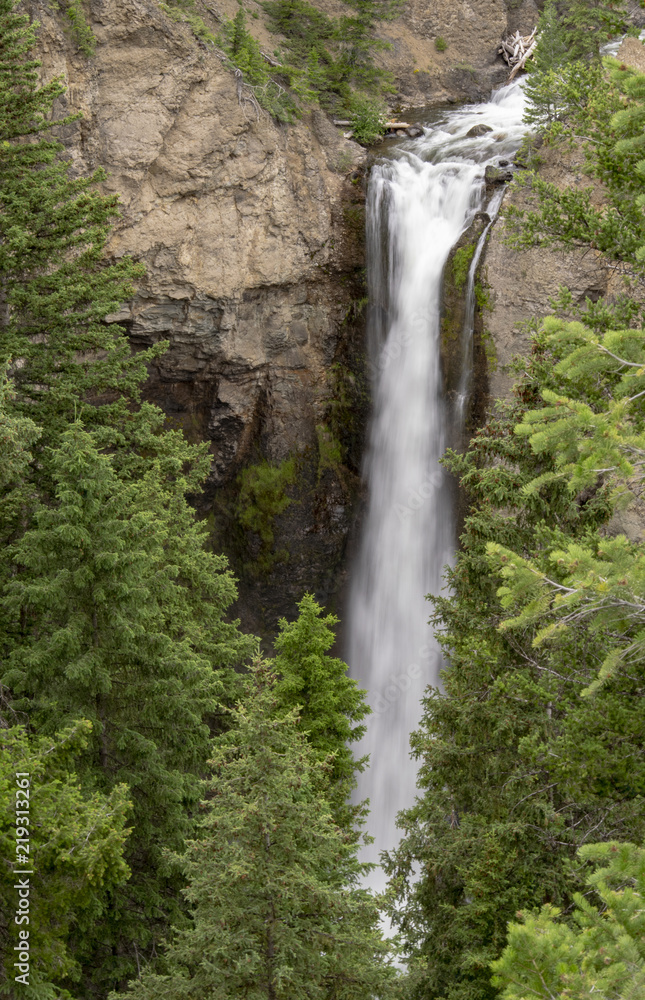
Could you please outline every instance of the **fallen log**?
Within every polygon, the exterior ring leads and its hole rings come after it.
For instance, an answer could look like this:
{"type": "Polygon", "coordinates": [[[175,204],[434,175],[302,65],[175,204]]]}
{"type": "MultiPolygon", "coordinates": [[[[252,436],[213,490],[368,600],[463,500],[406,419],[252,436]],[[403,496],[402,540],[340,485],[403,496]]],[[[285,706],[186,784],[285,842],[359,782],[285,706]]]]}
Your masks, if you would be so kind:
{"type": "Polygon", "coordinates": [[[507,82],[511,82],[520,71],[525,69],[527,60],[532,56],[537,45],[537,25],[528,36],[521,36],[519,30],[501,41],[498,50],[498,55],[501,55],[509,67],[510,73],[507,82]]]}
{"type": "Polygon", "coordinates": [[[525,65],[527,61],[532,55],[538,41],[534,41],[530,48],[526,52],[520,62],[514,67],[509,75],[508,82],[510,83],[518,72],[525,69],[525,65]]]}
{"type": "Polygon", "coordinates": [[[284,65],[277,61],[271,56],[263,51],[261,51],[261,55],[267,63],[273,67],[281,67],[284,65]]]}

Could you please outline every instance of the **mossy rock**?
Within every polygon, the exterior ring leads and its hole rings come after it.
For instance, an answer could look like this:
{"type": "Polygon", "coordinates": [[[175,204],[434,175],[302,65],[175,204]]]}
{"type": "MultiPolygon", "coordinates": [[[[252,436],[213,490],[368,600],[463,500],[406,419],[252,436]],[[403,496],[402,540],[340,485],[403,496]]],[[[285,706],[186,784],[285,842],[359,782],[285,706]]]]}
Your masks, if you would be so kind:
{"type": "Polygon", "coordinates": [[[462,336],[466,315],[466,295],[468,274],[480,237],[490,220],[488,215],[482,212],[476,215],[470,227],[464,232],[451,251],[444,270],[443,294],[441,328],[441,352],[444,377],[444,390],[449,395],[456,391],[461,377],[462,363],[462,336]]]}

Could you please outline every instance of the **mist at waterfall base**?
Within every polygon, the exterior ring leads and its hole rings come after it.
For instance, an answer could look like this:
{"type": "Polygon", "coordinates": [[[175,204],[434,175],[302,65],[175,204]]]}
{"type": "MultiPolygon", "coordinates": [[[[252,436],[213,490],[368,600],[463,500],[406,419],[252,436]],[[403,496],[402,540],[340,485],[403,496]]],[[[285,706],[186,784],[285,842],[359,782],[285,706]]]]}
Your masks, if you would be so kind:
{"type": "MultiPolygon", "coordinates": [[[[368,352],[373,381],[373,412],[364,469],[368,487],[367,508],[350,585],[347,658],[351,674],[367,692],[372,711],[363,740],[353,748],[356,756],[370,755],[370,765],[359,778],[355,801],[370,800],[369,831],[375,842],[362,850],[363,861],[378,862],[381,852],[397,846],[396,814],[414,804],[417,766],[410,757],[409,736],[421,721],[423,693],[428,685],[438,686],[442,657],[428,620],[432,609],[425,595],[441,593],[445,566],[453,561],[455,546],[454,494],[439,462],[456,424],[463,422],[473,357],[471,349],[475,259],[471,267],[468,291],[472,298],[470,330],[464,330],[462,380],[457,400],[449,404],[443,394],[440,349],[440,317],[443,270],[451,248],[481,209],[496,211],[500,204],[486,204],[484,169],[488,166],[514,155],[527,129],[521,124],[525,102],[520,82],[497,90],[489,103],[464,107],[443,115],[426,127],[424,137],[395,145],[372,168],[368,189],[367,250],[369,298],[368,352]],[[468,130],[483,123],[493,129],[481,137],[467,137],[468,130]]],[[[379,867],[367,881],[374,890],[383,890],[387,879],[379,867]]]]}

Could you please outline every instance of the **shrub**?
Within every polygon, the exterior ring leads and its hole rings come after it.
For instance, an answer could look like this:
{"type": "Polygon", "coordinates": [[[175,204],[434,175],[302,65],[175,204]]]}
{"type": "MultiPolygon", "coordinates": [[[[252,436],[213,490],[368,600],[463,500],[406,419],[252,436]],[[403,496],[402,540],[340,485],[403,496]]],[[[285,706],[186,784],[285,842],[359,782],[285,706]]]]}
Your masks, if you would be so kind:
{"type": "Polygon", "coordinates": [[[435,49],[439,52],[443,52],[447,50],[448,45],[444,38],[439,35],[435,40],[435,49]]]}
{"type": "Polygon", "coordinates": [[[476,244],[472,244],[457,249],[454,254],[452,264],[454,283],[457,290],[461,290],[466,283],[470,267],[476,248],[476,244]]]}
{"type": "Polygon", "coordinates": [[[283,513],[293,501],[286,493],[286,488],[294,483],[296,478],[296,467],[294,458],[289,458],[278,465],[274,465],[265,460],[244,470],[239,477],[240,490],[237,513],[240,525],[258,534],[261,542],[261,547],[257,562],[258,568],[263,572],[269,572],[275,562],[288,560],[287,551],[274,552],[274,523],[276,517],[283,513]]]}
{"type": "Polygon", "coordinates": [[[318,472],[317,476],[319,483],[325,469],[330,469],[335,470],[342,465],[342,447],[339,441],[335,437],[329,427],[323,424],[318,424],[316,428],[318,447],[318,472]]]}
{"type": "Polygon", "coordinates": [[[351,100],[350,109],[354,138],[364,145],[368,145],[378,140],[385,133],[385,115],[384,108],[381,102],[364,94],[354,94],[351,100]]]}
{"type": "Polygon", "coordinates": [[[291,122],[300,114],[293,98],[282,85],[271,77],[267,64],[262,55],[259,44],[247,29],[244,10],[240,8],[234,20],[224,20],[223,29],[218,41],[230,59],[233,66],[241,70],[246,84],[250,86],[257,101],[267,112],[279,121],[291,122]]]}

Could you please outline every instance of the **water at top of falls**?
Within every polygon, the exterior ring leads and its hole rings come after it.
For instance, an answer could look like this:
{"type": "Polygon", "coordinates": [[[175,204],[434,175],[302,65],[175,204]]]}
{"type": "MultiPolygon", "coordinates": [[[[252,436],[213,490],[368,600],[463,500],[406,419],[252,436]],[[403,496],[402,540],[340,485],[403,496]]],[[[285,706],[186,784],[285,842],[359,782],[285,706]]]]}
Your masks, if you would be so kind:
{"type": "MultiPolygon", "coordinates": [[[[516,151],[527,128],[521,124],[525,104],[520,82],[498,90],[489,103],[454,110],[433,122],[421,138],[400,143],[372,168],[368,192],[367,244],[369,297],[368,348],[373,379],[373,413],[365,462],[368,498],[357,560],[353,566],[348,614],[348,660],[352,676],[367,690],[372,712],[365,737],[355,749],[356,755],[370,754],[370,767],[360,776],[356,800],[370,799],[369,831],[376,841],[364,850],[363,859],[377,862],[381,851],[394,848],[399,840],[395,823],[397,811],[414,805],[417,766],[410,760],[409,737],[421,719],[421,699],[428,684],[437,686],[442,663],[439,647],[427,622],[431,611],[425,595],[442,591],[444,566],[452,562],[455,546],[454,494],[438,462],[445,449],[449,415],[443,395],[439,337],[443,269],[450,250],[485,202],[484,168],[510,157],[516,151]],[[468,130],[483,123],[492,129],[482,136],[468,137],[468,130]]],[[[376,889],[384,887],[385,877],[378,868],[369,882],[376,889]]]]}
{"type": "MultiPolygon", "coordinates": [[[[603,56],[611,56],[616,58],[619,49],[622,43],[627,36],[628,35],[622,35],[617,38],[614,38],[600,48],[600,54],[603,56]]],[[[643,30],[639,33],[638,37],[641,42],[645,42],[645,30],[643,30]]]]}

